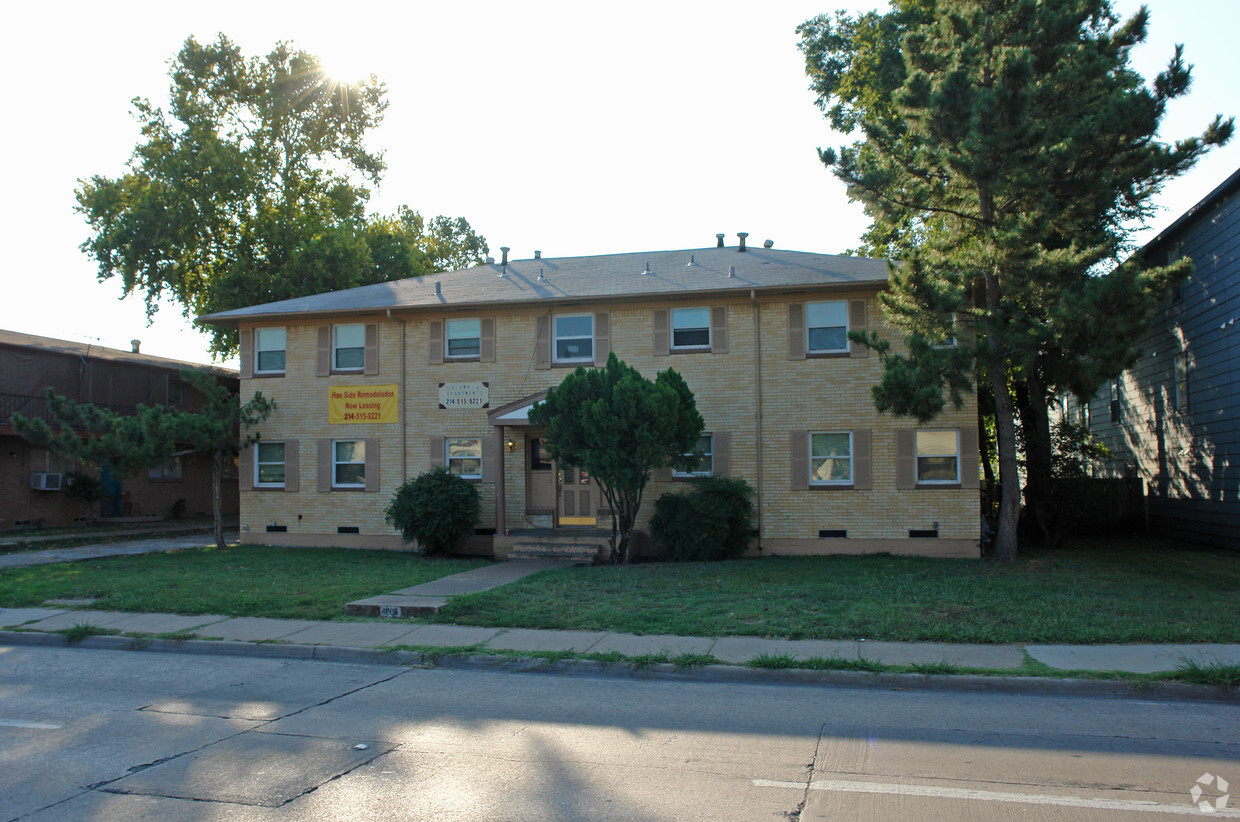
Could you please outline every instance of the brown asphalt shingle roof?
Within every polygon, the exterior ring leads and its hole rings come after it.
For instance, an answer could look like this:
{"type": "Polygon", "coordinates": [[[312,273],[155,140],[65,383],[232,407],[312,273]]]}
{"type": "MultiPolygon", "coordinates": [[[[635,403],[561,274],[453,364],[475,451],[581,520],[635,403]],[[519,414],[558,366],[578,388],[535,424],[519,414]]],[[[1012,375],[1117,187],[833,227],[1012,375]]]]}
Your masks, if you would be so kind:
{"type": "Polygon", "coordinates": [[[383,283],[242,308],[199,317],[198,322],[233,327],[244,320],[303,314],[326,314],[403,309],[431,309],[541,303],[558,304],[600,299],[685,296],[723,292],[808,287],[821,288],[884,284],[889,275],[886,261],[857,257],[760,248],[741,251],[732,247],[509,261],[506,267],[496,263],[463,270],[383,283]]]}

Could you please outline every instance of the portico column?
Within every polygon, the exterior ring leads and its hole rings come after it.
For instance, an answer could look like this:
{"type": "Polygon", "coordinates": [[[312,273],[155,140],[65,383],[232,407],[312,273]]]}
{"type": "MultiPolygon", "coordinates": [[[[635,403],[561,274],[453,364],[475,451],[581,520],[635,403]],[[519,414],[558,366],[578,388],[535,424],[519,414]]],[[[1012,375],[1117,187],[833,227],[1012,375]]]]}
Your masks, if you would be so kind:
{"type": "Polygon", "coordinates": [[[501,423],[494,426],[495,434],[493,446],[495,450],[497,467],[495,480],[496,506],[495,512],[496,530],[496,536],[503,536],[506,531],[505,482],[505,461],[506,453],[504,445],[504,427],[501,423]]]}

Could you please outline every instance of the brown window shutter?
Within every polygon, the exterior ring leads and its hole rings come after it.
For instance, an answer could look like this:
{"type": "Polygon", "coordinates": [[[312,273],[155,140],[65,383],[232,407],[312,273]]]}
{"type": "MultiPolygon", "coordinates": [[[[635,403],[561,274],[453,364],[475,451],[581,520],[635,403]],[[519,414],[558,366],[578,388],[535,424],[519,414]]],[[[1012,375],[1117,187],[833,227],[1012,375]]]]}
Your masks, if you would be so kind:
{"type": "Polygon", "coordinates": [[[332,335],[331,326],[319,326],[317,337],[317,359],[316,376],[329,376],[331,371],[332,335]]]}
{"type": "Polygon", "coordinates": [[[445,448],[445,437],[431,437],[429,441],[429,468],[432,469],[440,467],[446,467],[445,448]]]}
{"type": "Polygon", "coordinates": [[[481,482],[488,483],[495,482],[496,467],[501,458],[497,452],[502,446],[502,442],[498,442],[496,436],[483,437],[482,448],[481,482]]]}
{"type": "Polygon", "coordinates": [[[803,303],[790,303],[788,307],[788,360],[802,360],[806,358],[805,307],[803,303]]]}
{"type": "Polygon", "coordinates": [[[431,320],[429,324],[428,353],[428,364],[442,364],[444,361],[444,323],[440,320],[431,320]]]}
{"type": "Polygon", "coordinates": [[[967,489],[976,489],[980,487],[979,468],[979,437],[977,428],[967,428],[959,430],[960,454],[960,469],[961,487],[967,489]]]}
{"type": "Polygon", "coordinates": [[[711,308],[710,344],[712,353],[728,353],[728,309],[725,305],[711,308]]]}
{"type": "Polygon", "coordinates": [[[808,431],[804,430],[790,432],[790,454],[791,490],[807,490],[809,486],[809,456],[808,452],[809,442],[808,431]]]}
{"type": "Polygon", "coordinates": [[[916,485],[914,444],[915,440],[915,431],[907,429],[903,429],[896,432],[896,489],[913,489],[916,485]]]}
{"type": "Polygon", "coordinates": [[[326,493],[332,491],[332,440],[329,438],[317,439],[318,462],[317,469],[317,490],[321,493],[326,493]]]}
{"type": "Polygon", "coordinates": [[[599,367],[606,366],[610,349],[610,315],[606,312],[599,312],[594,314],[594,366],[599,367]]]}
{"type": "Polygon", "coordinates": [[[481,362],[495,362],[496,358],[495,331],[495,319],[490,317],[480,319],[480,356],[479,358],[481,362]]]}
{"type": "Polygon", "coordinates": [[[859,490],[868,490],[872,488],[871,451],[871,438],[870,431],[865,429],[852,431],[853,449],[853,488],[859,490]]]}
{"type": "Polygon", "coordinates": [[[669,311],[665,309],[653,309],[653,319],[652,336],[653,356],[665,356],[670,355],[669,311]]]}
{"type": "MultiPolygon", "coordinates": [[[[866,316],[866,300],[852,300],[849,304],[849,332],[855,331],[865,333],[867,329],[866,316]]],[[[851,358],[864,358],[869,356],[869,347],[850,340],[849,345],[851,358]]]]}
{"type": "Polygon", "coordinates": [[[713,473],[725,476],[731,476],[730,432],[717,431],[712,433],[713,469],[713,473]]]}
{"type": "Polygon", "coordinates": [[[549,370],[551,365],[551,318],[547,315],[537,316],[536,325],[535,358],[534,369],[539,370],[549,370]]]}
{"type": "Polygon", "coordinates": [[[239,334],[240,379],[249,379],[253,377],[253,371],[254,347],[253,343],[254,337],[254,331],[251,329],[240,329],[239,334]]]}
{"type": "Polygon", "coordinates": [[[369,438],[364,441],[365,445],[365,493],[377,493],[380,489],[380,440],[376,438],[369,438]]]}
{"type": "Polygon", "coordinates": [[[376,375],[380,373],[379,340],[379,326],[375,324],[365,324],[364,367],[363,374],[368,375],[376,375]]]}
{"type": "Polygon", "coordinates": [[[299,493],[299,440],[285,440],[285,481],[284,492],[289,493],[299,493]]]}
{"type": "Polygon", "coordinates": [[[239,491],[248,491],[253,490],[256,444],[251,444],[241,449],[238,459],[239,485],[239,491]]]}

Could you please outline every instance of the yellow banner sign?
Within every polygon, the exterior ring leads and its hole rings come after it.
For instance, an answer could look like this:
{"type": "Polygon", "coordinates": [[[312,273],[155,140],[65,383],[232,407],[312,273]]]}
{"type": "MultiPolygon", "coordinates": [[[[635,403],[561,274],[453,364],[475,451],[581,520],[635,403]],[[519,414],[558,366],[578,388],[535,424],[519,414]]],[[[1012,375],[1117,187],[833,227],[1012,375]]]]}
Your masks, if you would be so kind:
{"type": "Polygon", "coordinates": [[[329,388],[329,424],[356,423],[398,423],[398,385],[357,386],[342,386],[329,388]]]}

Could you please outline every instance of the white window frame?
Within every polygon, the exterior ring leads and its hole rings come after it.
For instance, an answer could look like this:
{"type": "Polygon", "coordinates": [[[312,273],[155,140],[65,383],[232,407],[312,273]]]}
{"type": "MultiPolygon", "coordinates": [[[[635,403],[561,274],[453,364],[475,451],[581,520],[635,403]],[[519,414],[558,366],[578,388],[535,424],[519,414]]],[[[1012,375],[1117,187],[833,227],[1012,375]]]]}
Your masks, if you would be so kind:
{"type": "Polygon", "coordinates": [[[552,361],[555,363],[594,364],[594,339],[595,333],[593,313],[583,313],[581,314],[570,314],[556,315],[552,317],[552,361]],[[577,319],[586,318],[591,326],[587,336],[567,336],[561,337],[559,331],[559,324],[561,320],[577,319]],[[563,341],[578,340],[584,340],[588,342],[589,350],[587,354],[571,357],[560,357],[559,352],[559,342],[563,341]]]}
{"type": "Polygon", "coordinates": [[[807,354],[839,354],[850,353],[850,342],[847,336],[850,329],[849,304],[846,300],[807,303],[805,309],[805,350],[807,354]],[[811,332],[816,329],[839,328],[844,328],[844,347],[830,349],[816,348],[811,345],[811,332]],[[821,325],[812,325],[811,316],[816,306],[838,306],[843,313],[843,324],[821,325]]]}
{"type": "Polygon", "coordinates": [[[257,488],[284,488],[287,480],[287,447],[283,441],[273,442],[267,442],[259,441],[254,444],[254,472],[253,485],[257,488]],[[265,481],[261,480],[263,466],[280,465],[284,470],[284,479],[277,481],[265,481]],[[282,448],[279,461],[270,459],[264,460],[263,455],[264,447],[278,445],[282,448]]]}
{"type": "Polygon", "coordinates": [[[921,485],[958,485],[961,481],[960,435],[957,429],[928,429],[914,431],[914,473],[916,484],[921,485]],[[921,462],[922,458],[931,459],[940,459],[949,457],[954,460],[956,469],[954,479],[923,479],[921,473],[921,462]],[[920,442],[922,435],[951,434],[954,439],[954,450],[950,452],[943,452],[921,453],[920,442]]]}
{"type": "Polygon", "coordinates": [[[172,457],[157,467],[148,468],[148,480],[162,481],[174,481],[181,480],[183,476],[183,467],[181,457],[172,457]]]}
{"type": "Polygon", "coordinates": [[[952,328],[943,341],[933,344],[931,348],[944,350],[958,347],[958,339],[955,332],[958,318],[956,312],[951,312],[948,317],[948,325],[952,328]]]}
{"type": "Polygon", "coordinates": [[[670,351],[699,351],[711,349],[711,309],[707,307],[689,307],[687,308],[673,308],[670,312],[670,351]],[[691,331],[706,331],[706,343],[694,344],[677,344],[676,339],[678,331],[686,332],[691,331]],[[689,312],[700,312],[704,314],[705,322],[692,325],[682,325],[689,312]],[[678,323],[678,314],[682,321],[678,323]]]}
{"type": "Polygon", "coordinates": [[[445,465],[450,473],[467,480],[480,480],[482,476],[483,464],[483,450],[485,446],[482,437],[447,437],[444,442],[444,451],[445,465]],[[452,456],[453,443],[463,443],[472,442],[477,444],[477,456],[452,456]],[[478,473],[466,473],[462,470],[454,470],[454,462],[459,464],[465,461],[477,459],[478,464],[478,473]]]}
{"type": "Polygon", "coordinates": [[[333,488],[356,489],[364,489],[366,485],[366,443],[365,439],[347,440],[332,440],[331,450],[332,468],[331,480],[333,488]],[[360,465],[362,470],[360,482],[338,482],[340,466],[360,465]],[[356,459],[356,453],[353,460],[342,461],[338,457],[338,446],[345,443],[351,443],[361,448],[361,460],[356,459]]]}
{"type": "MultiPolygon", "coordinates": [[[[700,436],[699,445],[703,439],[707,442],[701,457],[707,466],[705,470],[687,471],[673,469],[672,476],[676,478],[688,478],[708,476],[712,476],[714,472],[714,460],[713,433],[705,432],[700,436]]],[[[686,452],[684,456],[690,456],[696,452],[696,448],[694,451],[686,452]]]]}
{"type": "Polygon", "coordinates": [[[253,374],[284,374],[286,369],[287,353],[287,338],[286,327],[267,327],[265,328],[256,328],[254,334],[254,353],[253,374]],[[283,357],[280,368],[261,368],[262,354],[279,351],[283,357]],[[271,335],[278,331],[280,339],[280,344],[277,348],[269,343],[264,347],[263,337],[271,335]]]}
{"type": "Polygon", "coordinates": [[[332,357],[331,362],[333,372],[363,372],[365,365],[365,324],[359,323],[333,325],[332,338],[332,357]],[[344,329],[359,329],[361,334],[361,345],[355,345],[341,346],[339,342],[340,331],[344,329]],[[339,358],[342,351],[361,351],[361,364],[354,366],[341,366],[339,358]]]}
{"type": "Polygon", "coordinates": [[[807,447],[809,463],[808,475],[810,486],[849,486],[853,484],[855,475],[854,468],[855,450],[853,432],[849,430],[829,430],[825,431],[809,431],[807,447]],[[814,435],[846,435],[848,439],[848,454],[847,458],[848,472],[847,479],[824,480],[815,478],[814,465],[816,460],[842,460],[842,457],[826,454],[818,455],[814,453],[814,435]]]}
{"type": "Polygon", "coordinates": [[[481,350],[481,318],[459,318],[444,320],[444,360],[476,360],[480,358],[481,350]],[[466,354],[452,354],[452,340],[474,340],[474,351],[466,354]],[[471,330],[477,332],[471,335],[453,334],[453,328],[454,324],[458,329],[466,323],[472,323],[471,330]]]}

